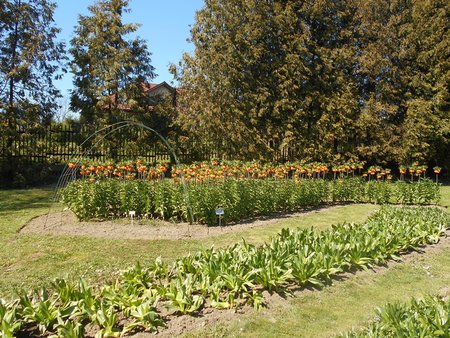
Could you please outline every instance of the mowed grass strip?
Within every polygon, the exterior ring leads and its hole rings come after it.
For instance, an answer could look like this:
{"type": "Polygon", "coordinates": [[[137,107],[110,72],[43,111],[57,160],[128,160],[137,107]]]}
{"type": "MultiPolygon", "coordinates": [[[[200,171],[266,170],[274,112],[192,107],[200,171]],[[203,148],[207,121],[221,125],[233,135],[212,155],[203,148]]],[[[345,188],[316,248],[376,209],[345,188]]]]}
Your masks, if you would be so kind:
{"type": "Polygon", "coordinates": [[[50,189],[30,189],[0,191],[0,244],[2,248],[0,252],[0,298],[11,298],[16,290],[33,288],[48,285],[54,278],[63,277],[71,279],[86,278],[95,283],[111,279],[111,274],[130,267],[138,261],[144,266],[153,262],[156,257],[161,256],[164,261],[172,261],[189,253],[215,245],[217,247],[225,246],[239,241],[244,237],[248,243],[259,244],[268,240],[283,228],[304,228],[315,227],[319,230],[325,229],[332,224],[346,221],[361,222],[380,207],[373,205],[346,205],[313,210],[297,217],[287,218],[280,217],[277,221],[205,240],[116,240],[71,236],[55,236],[32,234],[20,234],[16,232],[32,218],[50,211],[61,210],[62,206],[52,202],[54,191],[50,189]]]}

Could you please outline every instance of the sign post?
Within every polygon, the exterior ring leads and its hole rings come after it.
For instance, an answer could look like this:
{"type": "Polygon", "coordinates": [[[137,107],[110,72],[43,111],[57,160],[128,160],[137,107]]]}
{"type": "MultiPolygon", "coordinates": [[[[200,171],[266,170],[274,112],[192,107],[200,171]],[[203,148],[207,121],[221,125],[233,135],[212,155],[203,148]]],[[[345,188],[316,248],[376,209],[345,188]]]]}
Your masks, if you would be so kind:
{"type": "Polygon", "coordinates": [[[131,224],[133,227],[134,223],[134,221],[135,213],[137,212],[133,211],[129,211],[129,215],[131,219],[131,224]]]}
{"type": "Polygon", "coordinates": [[[224,214],[224,209],[219,207],[215,209],[215,213],[217,217],[218,215],[218,222],[220,227],[222,226],[221,221],[222,221],[222,217],[224,214]]]}

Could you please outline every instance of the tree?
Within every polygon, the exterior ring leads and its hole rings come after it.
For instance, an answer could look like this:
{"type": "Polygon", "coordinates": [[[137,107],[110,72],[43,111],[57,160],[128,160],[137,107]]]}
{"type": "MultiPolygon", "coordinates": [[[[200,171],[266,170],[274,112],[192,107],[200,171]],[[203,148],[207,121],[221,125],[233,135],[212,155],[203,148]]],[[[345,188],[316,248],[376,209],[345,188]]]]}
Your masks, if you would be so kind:
{"type": "Polygon", "coordinates": [[[139,38],[127,39],[127,35],[133,33],[139,28],[138,24],[122,23],[122,14],[128,11],[128,0],[102,0],[89,7],[90,16],[79,16],[78,25],[75,29],[75,36],[71,41],[71,47],[70,52],[73,58],[70,64],[74,75],[74,89],[71,94],[71,108],[79,112],[83,122],[95,125],[99,127],[113,123],[125,118],[123,110],[124,105],[134,111],[145,112],[148,107],[142,85],[155,76],[146,42],[139,38]]]}
{"type": "Polygon", "coordinates": [[[423,1],[412,1],[411,8],[411,23],[407,25],[402,33],[402,42],[400,46],[402,53],[402,60],[406,66],[404,76],[407,82],[405,89],[405,96],[406,114],[401,132],[403,136],[402,142],[404,151],[400,159],[405,163],[424,162],[434,159],[433,165],[439,164],[450,167],[450,39],[449,24],[450,2],[442,0],[425,0],[423,1]]]}
{"type": "Polygon", "coordinates": [[[197,13],[196,22],[192,29],[192,41],[196,48],[193,56],[185,54],[181,66],[178,70],[179,81],[183,91],[180,97],[180,122],[189,133],[195,137],[215,142],[221,139],[227,140],[223,151],[229,151],[231,155],[246,158],[270,158],[293,129],[291,121],[286,118],[286,110],[293,112],[298,111],[297,106],[298,100],[290,101],[289,92],[298,87],[304,78],[302,73],[303,67],[304,48],[302,42],[307,32],[301,30],[299,35],[290,34],[298,28],[298,20],[292,12],[290,5],[282,6],[281,1],[235,0],[230,1],[210,0],[205,2],[204,8],[197,13]],[[297,49],[295,53],[285,49],[288,44],[297,49]],[[291,16],[283,18],[281,12],[290,12],[291,16]],[[285,82],[287,76],[291,76],[291,85],[285,82]],[[290,59],[291,63],[287,66],[286,59],[290,59]]]}
{"type": "MultiPolygon", "coordinates": [[[[355,120],[359,112],[358,81],[357,77],[358,35],[353,28],[357,25],[356,16],[356,8],[351,0],[324,0],[311,2],[303,2],[294,9],[299,28],[294,31],[294,35],[299,35],[301,29],[308,33],[302,42],[306,57],[302,58],[302,67],[299,75],[287,74],[284,80],[288,85],[300,77],[302,82],[297,82],[296,90],[290,92],[286,99],[297,102],[296,109],[284,112],[296,121],[290,146],[297,145],[296,156],[307,161],[316,161],[337,162],[353,158],[353,138],[356,127],[355,120]],[[302,114],[295,113],[301,109],[302,114]]],[[[292,57],[298,55],[298,51],[287,44],[286,49],[292,57]]],[[[289,58],[286,62],[289,66],[289,58]]]]}
{"type": "Polygon", "coordinates": [[[16,124],[49,122],[58,107],[57,100],[60,96],[59,91],[53,86],[53,78],[60,76],[61,66],[65,58],[64,43],[55,41],[60,30],[53,24],[53,16],[56,5],[50,1],[42,0],[3,0],[0,5],[0,109],[2,122],[8,129],[15,129],[16,124]]]}
{"type": "Polygon", "coordinates": [[[360,63],[361,75],[361,101],[363,105],[359,121],[357,154],[371,161],[401,163],[426,162],[433,159],[441,164],[448,160],[450,145],[450,100],[450,62],[448,14],[450,10],[448,1],[375,0],[359,2],[358,6],[360,11],[361,51],[360,63]]]}
{"type": "Polygon", "coordinates": [[[439,164],[447,158],[450,146],[449,124],[449,89],[450,67],[448,14],[450,3],[444,0],[328,0],[306,1],[266,0],[206,0],[205,5],[197,14],[190,38],[196,47],[193,55],[185,54],[179,67],[174,70],[183,90],[179,100],[180,124],[190,136],[220,143],[225,138],[230,156],[270,159],[281,149],[288,148],[292,159],[315,160],[330,162],[357,158],[381,164],[434,161],[439,164]]]}
{"type": "MultiPolygon", "coordinates": [[[[18,151],[13,145],[18,133],[19,127],[26,128],[26,132],[32,133],[43,124],[48,124],[58,108],[58,99],[61,95],[53,84],[53,80],[61,75],[62,67],[65,60],[64,43],[55,41],[60,30],[54,25],[53,16],[56,5],[52,1],[40,0],[1,0],[0,6],[0,142],[3,146],[0,151],[4,151],[0,165],[0,172],[6,183],[19,182],[24,178],[19,172],[23,169],[20,158],[15,157],[18,151]]],[[[21,147],[20,151],[25,151],[21,147]]]]}
{"type": "Polygon", "coordinates": [[[194,55],[184,55],[182,64],[178,70],[180,83],[184,90],[181,100],[183,108],[180,120],[186,129],[199,136],[217,140],[224,136],[234,146],[236,155],[251,158],[260,157],[269,159],[284,146],[297,147],[297,155],[305,159],[332,158],[351,135],[354,129],[349,126],[358,107],[357,86],[353,77],[353,69],[356,57],[354,37],[351,31],[355,9],[347,6],[348,1],[336,1],[302,2],[249,0],[239,1],[210,0],[205,2],[205,7],[197,13],[196,23],[192,30],[192,41],[196,47],[194,55]]]}

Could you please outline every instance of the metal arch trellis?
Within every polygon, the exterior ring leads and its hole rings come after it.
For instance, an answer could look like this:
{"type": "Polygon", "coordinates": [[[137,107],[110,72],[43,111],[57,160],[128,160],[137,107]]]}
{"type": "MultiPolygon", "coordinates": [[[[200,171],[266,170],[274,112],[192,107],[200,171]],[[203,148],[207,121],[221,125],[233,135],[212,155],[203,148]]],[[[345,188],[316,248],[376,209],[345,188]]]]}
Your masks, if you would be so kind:
{"type": "MultiPolygon", "coordinates": [[[[117,131],[126,127],[137,127],[145,129],[157,135],[171,153],[176,164],[179,165],[178,159],[173,149],[164,137],[157,131],[141,123],[133,121],[121,121],[116,123],[106,126],[93,133],[82,142],[79,147],[81,147],[100,133],[106,130],[111,129],[105,134],[88,149],[81,153],[79,152],[75,154],[73,163],[74,163],[78,166],[85,157],[89,153],[101,142],[109,135],[117,131]]],[[[66,164],[58,180],[54,197],[54,202],[59,202],[61,198],[61,189],[76,178],[68,164],[66,164]]],[[[193,214],[187,187],[183,174],[181,177],[181,181],[183,185],[184,196],[188,209],[189,219],[189,223],[193,224],[193,214]]],[[[190,229],[188,229],[189,234],[190,236],[190,229]]]]}

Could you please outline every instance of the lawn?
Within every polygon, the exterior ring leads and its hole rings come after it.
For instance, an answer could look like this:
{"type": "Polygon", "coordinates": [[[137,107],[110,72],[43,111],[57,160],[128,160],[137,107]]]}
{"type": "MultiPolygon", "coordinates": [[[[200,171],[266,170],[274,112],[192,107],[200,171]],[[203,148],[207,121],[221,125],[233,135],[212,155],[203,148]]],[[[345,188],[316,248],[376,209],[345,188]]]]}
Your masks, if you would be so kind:
{"type": "MultiPolygon", "coordinates": [[[[17,289],[27,289],[47,284],[56,277],[76,278],[83,276],[94,282],[109,278],[111,273],[131,266],[138,260],[144,265],[160,256],[167,261],[212,245],[224,246],[244,238],[250,243],[262,243],[285,227],[314,227],[322,230],[334,223],[346,221],[361,222],[379,207],[372,205],[348,205],[327,209],[320,209],[297,218],[282,219],[264,228],[254,228],[201,241],[193,240],[176,241],[164,240],[153,241],[145,240],[109,240],[81,237],[30,235],[17,234],[18,230],[30,219],[59,207],[50,201],[54,192],[50,189],[32,189],[28,190],[0,191],[0,243],[3,249],[0,254],[0,297],[11,298],[17,289]]],[[[396,263],[388,269],[382,269],[376,273],[370,272],[359,273],[322,291],[306,292],[256,313],[252,311],[229,322],[207,327],[202,331],[192,335],[219,336],[326,336],[361,325],[372,317],[374,308],[392,300],[404,300],[412,296],[420,296],[427,292],[435,293],[447,286],[450,279],[450,246],[441,246],[431,252],[417,256],[403,263],[396,263]]],[[[450,186],[442,187],[442,205],[450,207],[450,186]]]]}

